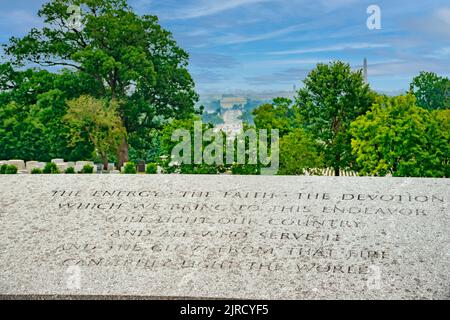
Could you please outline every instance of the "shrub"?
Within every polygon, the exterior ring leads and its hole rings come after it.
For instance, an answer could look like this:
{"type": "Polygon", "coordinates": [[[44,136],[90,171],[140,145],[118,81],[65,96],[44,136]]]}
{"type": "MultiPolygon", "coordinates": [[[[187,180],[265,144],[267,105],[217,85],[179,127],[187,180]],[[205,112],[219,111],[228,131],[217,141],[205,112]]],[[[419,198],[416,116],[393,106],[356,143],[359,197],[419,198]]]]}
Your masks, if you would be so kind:
{"type": "Polygon", "coordinates": [[[133,162],[129,162],[125,164],[124,171],[125,174],[135,174],[137,173],[135,164],[133,162]]]}
{"type": "Polygon", "coordinates": [[[56,164],[54,163],[47,163],[43,170],[43,173],[46,174],[58,174],[59,172],[59,170],[56,164]]]}
{"type": "Polygon", "coordinates": [[[5,174],[6,172],[6,168],[7,170],[8,165],[5,164],[1,166],[0,169],[0,174],[5,174]]]}
{"type": "Polygon", "coordinates": [[[146,168],[146,173],[149,174],[157,174],[158,170],[158,165],[155,163],[149,163],[146,168]]]}
{"type": "Polygon", "coordinates": [[[34,168],[31,172],[31,174],[41,174],[44,172],[42,170],[38,168],[34,168]]]}
{"type": "Polygon", "coordinates": [[[317,145],[313,138],[302,129],[296,129],[287,135],[281,138],[280,143],[280,168],[278,172],[279,175],[304,175],[306,170],[311,169],[322,168],[323,158],[320,156],[317,145]]]}
{"type": "Polygon", "coordinates": [[[6,168],[5,174],[17,174],[18,170],[18,168],[17,167],[12,165],[8,165],[6,168]]]}
{"type": "Polygon", "coordinates": [[[65,170],[65,174],[75,174],[75,168],[73,167],[69,167],[65,170]]]}
{"type": "Polygon", "coordinates": [[[82,174],[92,174],[94,171],[94,167],[90,165],[85,165],[81,171],[82,174]]]}

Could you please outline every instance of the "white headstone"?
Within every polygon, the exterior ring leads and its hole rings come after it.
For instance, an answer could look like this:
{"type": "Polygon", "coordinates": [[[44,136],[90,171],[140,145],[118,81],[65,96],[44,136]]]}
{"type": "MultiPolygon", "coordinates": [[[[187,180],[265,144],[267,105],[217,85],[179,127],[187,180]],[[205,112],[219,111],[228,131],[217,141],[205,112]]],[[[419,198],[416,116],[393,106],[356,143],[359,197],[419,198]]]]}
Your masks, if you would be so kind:
{"type": "Polygon", "coordinates": [[[77,172],[81,172],[83,168],[85,165],[89,165],[93,167],[94,168],[93,172],[96,173],[97,171],[97,169],[94,163],[95,162],[89,161],[78,161],[77,163],[76,161],[75,170],[77,172]]]}
{"type": "Polygon", "coordinates": [[[19,171],[24,170],[26,170],[25,162],[22,160],[10,160],[6,162],[8,163],[6,164],[11,165],[17,167],[17,168],[19,171]]]}
{"type": "Polygon", "coordinates": [[[59,172],[63,173],[67,170],[68,166],[68,164],[66,163],[56,163],[57,169],[58,167],[59,172]]]}
{"type": "Polygon", "coordinates": [[[44,162],[40,162],[37,164],[37,168],[42,169],[44,169],[46,165],[46,163],[44,162]]]}
{"type": "Polygon", "coordinates": [[[27,162],[26,163],[26,171],[27,169],[28,173],[31,173],[34,169],[38,168],[38,166],[39,162],[35,161],[29,161],[27,162]]]}

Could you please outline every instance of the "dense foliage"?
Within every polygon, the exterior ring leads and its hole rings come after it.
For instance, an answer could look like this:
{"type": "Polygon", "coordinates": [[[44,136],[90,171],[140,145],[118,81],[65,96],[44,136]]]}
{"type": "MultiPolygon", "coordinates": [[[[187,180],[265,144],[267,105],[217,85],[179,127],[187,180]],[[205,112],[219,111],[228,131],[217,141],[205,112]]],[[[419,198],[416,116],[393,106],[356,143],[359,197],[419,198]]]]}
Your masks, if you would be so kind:
{"type": "Polygon", "coordinates": [[[442,109],[450,109],[450,80],[445,77],[441,77],[431,72],[421,72],[418,76],[414,78],[410,86],[410,90],[416,97],[418,106],[429,110],[442,109]]]}
{"type": "Polygon", "coordinates": [[[410,95],[391,98],[381,96],[374,105],[371,111],[360,117],[352,124],[351,131],[353,137],[352,146],[361,175],[369,175],[384,176],[388,174],[395,176],[430,177],[438,177],[449,176],[450,152],[450,144],[448,126],[448,118],[445,124],[441,118],[441,114],[435,114],[417,106],[415,97],[410,95]]]}
{"type": "Polygon", "coordinates": [[[339,171],[350,167],[353,162],[349,130],[351,122],[368,111],[373,101],[373,95],[364,80],[361,71],[353,72],[348,64],[340,62],[335,62],[330,64],[319,64],[307,77],[304,81],[305,86],[298,91],[296,103],[299,109],[304,127],[318,142],[323,155],[325,166],[335,168],[335,174],[339,176],[339,171]]]}
{"type": "MultiPolygon", "coordinates": [[[[146,135],[154,125],[154,117],[183,118],[194,112],[194,104],[198,98],[194,90],[194,83],[187,70],[188,54],[177,45],[171,34],[159,25],[157,17],[148,15],[138,16],[124,0],[51,0],[43,6],[38,15],[44,19],[46,25],[40,29],[33,29],[24,38],[11,38],[9,44],[4,47],[6,53],[14,64],[21,66],[32,63],[45,67],[57,66],[70,68],[77,78],[81,78],[90,84],[77,92],[68,91],[70,96],[56,96],[52,102],[57,103],[52,108],[64,113],[63,107],[57,108],[65,99],[76,98],[83,94],[89,94],[97,98],[117,99],[123,102],[119,106],[119,114],[130,139],[135,135],[146,135]],[[83,14],[81,18],[82,28],[76,28],[69,24],[69,13],[67,9],[71,5],[81,5],[83,14]]],[[[51,84],[44,88],[55,76],[44,71],[38,72],[47,76],[47,81],[30,83],[29,77],[18,75],[19,84],[14,78],[14,72],[8,64],[1,69],[0,83],[20,93],[25,93],[27,88],[34,91],[37,86],[41,94],[56,89],[51,84]]],[[[18,101],[13,94],[6,98],[7,112],[12,113],[28,109],[37,102],[38,94],[33,92],[36,97],[27,101],[23,99],[18,101]]],[[[19,131],[24,136],[34,124],[34,115],[27,121],[19,121],[28,128],[20,128],[21,124],[8,121],[6,131],[10,138],[19,131]]],[[[124,138],[118,152],[119,166],[128,160],[128,140],[124,138]]],[[[31,152],[20,157],[29,158],[41,153],[31,152]]],[[[61,136],[61,127],[51,133],[61,136]]],[[[31,141],[26,141],[27,135],[20,142],[29,145],[31,141]]],[[[67,155],[57,149],[58,155],[67,155]]],[[[41,108],[50,106],[44,104],[41,108]]]]}
{"type": "MultiPolygon", "coordinates": [[[[230,141],[234,149],[228,150],[230,142],[223,132],[209,132],[199,145],[194,142],[195,123],[200,120],[200,112],[193,107],[199,98],[194,90],[194,82],[188,71],[188,55],[176,42],[171,33],[161,27],[156,16],[136,14],[125,0],[49,0],[38,13],[46,24],[40,29],[35,28],[22,38],[11,38],[4,48],[7,59],[0,64],[0,159],[18,159],[48,162],[41,173],[57,173],[58,168],[50,159],[63,158],[68,161],[90,160],[103,163],[106,170],[110,162],[116,162],[120,169],[124,163],[126,173],[136,173],[136,163],[142,160],[148,163],[146,173],[155,174],[160,166],[165,173],[204,174],[261,174],[263,165],[254,161],[255,154],[245,153],[245,164],[237,159],[237,141],[230,141]],[[172,137],[177,129],[183,129],[190,138],[186,156],[190,163],[178,163],[172,159],[174,148],[181,143],[172,137]],[[81,5],[82,11],[80,28],[69,24],[68,5],[81,5]],[[196,151],[212,160],[196,163],[194,155],[196,151]]],[[[295,99],[277,98],[256,108],[256,101],[249,101],[244,108],[245,129],[255,129],[257,140],[262,136],[259,130],[269,130],[278,129],[280,138],[280,175],[297,175],[323,168],[333,168],[337,176],[341,170],[356,170],[360,175],[438,177],[449,176],[450,140],[450,80],[427,71],[413,78],[408,95],[396,97],[377,96],[364,81],[361,71],[352,71],[348,64],[338,61],[328,64],[319,64],[307,76],[295,99]]],[[[222,122],[219,102],[217,112],[203,115],[202,133],[222,122]]],[[[0,167],[0,173],[14,173],[12,167],[5,164],[0,167]]],[[[95,168],[86,165],[82,172],[91,174],[95,168]]],[[[247,136],[239,145],[250,146],[250,140],[247,136]]],[[[74,167],[65,171],[74,174],[74,167]]],[[[257,154],[263,148],[258,143],[257,154]]]]}

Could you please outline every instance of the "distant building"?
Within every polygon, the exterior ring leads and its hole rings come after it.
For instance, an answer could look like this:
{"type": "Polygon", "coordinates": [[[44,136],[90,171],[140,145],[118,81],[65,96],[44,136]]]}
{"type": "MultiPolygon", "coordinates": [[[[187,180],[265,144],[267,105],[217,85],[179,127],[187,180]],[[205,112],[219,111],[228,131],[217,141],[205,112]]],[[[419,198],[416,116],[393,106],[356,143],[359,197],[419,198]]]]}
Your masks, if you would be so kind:
{"type": "Polygon", "coordinates": [[[247,103],[247,99],[243,97],[225,97],[220,100],[221,107],[225,109],[230,109],[236,106],[244,107],[247,103]]]}
{"type": "Polygon", "coordinates": [[[217,125],[215,128],[215,131],[222,131],[226,133],[230,137],[234,137],[238,134],[243,131],[243,121],[239,118],[243,115],[242,110],[232,109],[237,106],[243,109],[247,102],[247,98],[241,97],[233,97],[225,96],[220,101],[221,108],[225,110],[222,115],[224,122],[224,124],[217,125]]]}

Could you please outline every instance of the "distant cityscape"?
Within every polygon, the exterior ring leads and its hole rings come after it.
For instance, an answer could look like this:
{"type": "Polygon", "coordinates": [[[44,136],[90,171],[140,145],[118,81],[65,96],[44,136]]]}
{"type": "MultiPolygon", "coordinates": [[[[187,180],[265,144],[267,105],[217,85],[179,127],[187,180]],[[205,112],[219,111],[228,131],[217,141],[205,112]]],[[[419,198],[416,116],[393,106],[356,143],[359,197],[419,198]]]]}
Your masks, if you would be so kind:
{"type": "MultiPolygon", "coordinates": [[[[244,122],[254,125],[252,111],[263,104],[272,103],[274,98],[280,97],[294,99],[298,88],[295,84],[291,90],[283,91],[261,92],[239,92],[222,94],[220,93],[208,93],[200,94],[200,99],[198,106],[204,106],[204,113],[202,117],[203,122],[213,124],[217,130],[221,130],[230,135],[235,135],[242,131],[244,122]]],[[[365,83],[369,83],[368,74],[368,60],[364,59],[362,69],[365,83]]],[[[407,90],[398,90],[390,92],[382,91],[377,91],[377,93],[389,96],[396,96],[404,93],[407,90]]]]}
{"type": "Polygon", "coordinates": [[[202,118],[203,122],[213,124],[216,130],[220,130],[231,136],[235,136],[242,131],[244,122],[254,125],[252,111],[258,107],[266,103],[272,103],[273,99],[277,97],[284,97],[293,99],[295,95],[296,89],[294,86],[292,91],[268,92],[259,93],[251,92],[245,92],[233,94],[205,94],[201,95],[198,105],[205,108],[202,118]]]}

